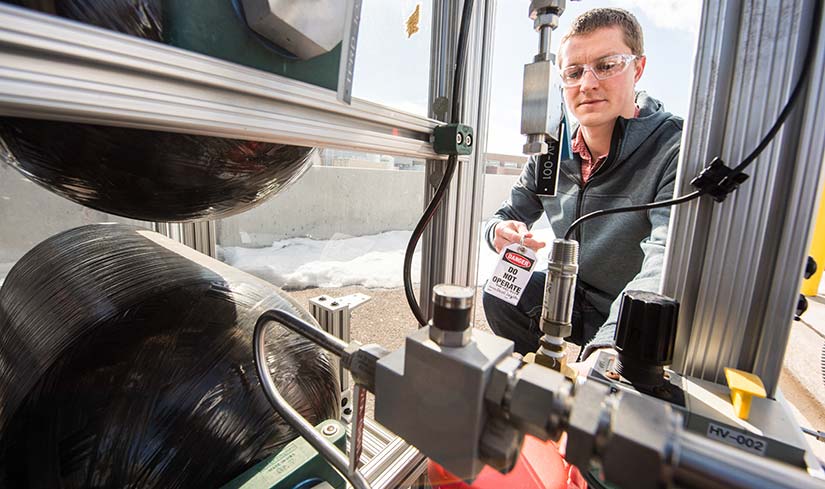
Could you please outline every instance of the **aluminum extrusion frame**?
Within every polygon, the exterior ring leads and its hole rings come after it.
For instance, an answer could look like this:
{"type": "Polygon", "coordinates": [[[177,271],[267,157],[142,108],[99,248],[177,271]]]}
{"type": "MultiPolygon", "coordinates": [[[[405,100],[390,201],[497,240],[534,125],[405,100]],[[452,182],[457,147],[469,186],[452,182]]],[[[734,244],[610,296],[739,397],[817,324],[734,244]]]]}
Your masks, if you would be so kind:
{"type": "Polygon", "coordinates": [[[0,3],[0,115],[118,126],[317,147],[326,147],[434,159],[446,158],[434,153],[430,139],[436,121],[408,114],[372,103],[356,100],[350,105],[337,101],[336,92],[188,51],[29,10],[0,3]]]}
{"type": "MultiPolygon", "coordinates": [[[[822,28],[807,87],[793,112],[773,141],[747,171],[751,177],[721,205],[706,197],[673,210],[664,278],[663,293],[681,300],[680,319],[673,367],[678,373],[723,384],[723,367],[734,367],[760,375],[771,398],[775,395],[787,343],[822,177],[825,111],[823,56],[825,39],[822,28]]],[[[734,167],[758,144],[785,104],[798,77],[807,46],[813,7],[813,0],[762,0],[717,2],[704,1],[690,116],[686,129],[677,186],[680,196],[690,192],[689,180],[716,154],[734,167]]]]}

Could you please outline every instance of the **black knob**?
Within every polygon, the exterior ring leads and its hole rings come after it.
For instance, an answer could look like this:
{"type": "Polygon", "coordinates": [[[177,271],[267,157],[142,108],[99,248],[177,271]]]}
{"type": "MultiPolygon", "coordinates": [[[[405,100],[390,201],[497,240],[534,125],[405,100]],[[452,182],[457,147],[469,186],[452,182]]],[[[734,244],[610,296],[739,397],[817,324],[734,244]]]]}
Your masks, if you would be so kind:
{"type": "Polygon", "coordinates": [[[641,291],[626,291],[623,295],[615,335],[615,341],[616,349],[624,356],[642,363],[651,365],[662,366],[670,364],[672,360],[675,341],[679,307],[679,303],[673,299],[656,293],[641,291]]]}
{"type": "Polygon", "coordinates": [[[666,384],[663,366],[672,362],[676,333],[679,305],[677,301],[659,294],[645,291],[626,291],[623,295],[614,339],[616,348],[619,353],[616,371],[632,383],[638,387],[651,387],[666,384]]]}

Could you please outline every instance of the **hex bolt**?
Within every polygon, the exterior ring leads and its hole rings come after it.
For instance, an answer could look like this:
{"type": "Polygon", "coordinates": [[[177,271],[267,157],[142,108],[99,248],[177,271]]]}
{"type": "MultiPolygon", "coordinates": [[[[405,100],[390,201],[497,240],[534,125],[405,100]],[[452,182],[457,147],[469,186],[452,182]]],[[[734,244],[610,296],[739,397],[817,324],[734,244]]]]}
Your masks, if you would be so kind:
{"type": "Polygon", "coordinates": [[[457,133],[456,136],[456,143],[460,145],[462,142],[463,141],[463,137],[461,133],[457,133]]]}
{"type": "Polygon", "coordinates": [[[331,436],[335,435],[338,431],[338,427],[333,424],[328,424],[330,425],[326,425],[322,430],[322,433],[327,436],[331,436]]]}
{"type": "Polygon", "coordinates": [[[326,296],[322,296],[317,299],[320,301],[326,301],[327,299],[327,297],[326,296]]]}
{"type": "Polygon", "coordinates": [[[335,301],[331,303],[331,306],[336,307],[340,304],[336,301],[335,301]]]}
{"type": "Polygon", "coordinates": [[[464,141],[466,146],[471,148],[473,141],[472,135],[468,134],[465,137],[464,141]]]}

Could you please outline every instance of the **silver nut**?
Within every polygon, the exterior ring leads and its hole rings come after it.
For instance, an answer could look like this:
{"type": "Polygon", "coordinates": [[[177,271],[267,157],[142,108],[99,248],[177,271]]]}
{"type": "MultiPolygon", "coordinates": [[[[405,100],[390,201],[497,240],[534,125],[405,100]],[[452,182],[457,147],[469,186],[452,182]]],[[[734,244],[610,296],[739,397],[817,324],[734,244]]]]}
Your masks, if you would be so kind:
{"type": "Polygon", "coordinates": [[[540,12],[549,9],[555,9],[560,16],[563,12],[565,7],[565,0],[532,0],[529,9],[530,14],[530,18],[532,18],[540,12]]]}
{"type": "Polygon", "coordinates": [[[572,384],[563,374],[537,364],[527,364],[517,372],[517,379],[512,389],[509,406],[510,417],[520,429],[540,439],[558,439],[563,431],[569,411],[568,405],[572,384]]]}
{"type": "Polygon", "coordinates": [[[327,436],[331,436],[335,435],[338,431],[338,427],[333,424],[328,424],[322,429],[322,433],[327,436]]]}
{"type": "Polygon", "coordinates": [[[438,345],[446,347],[463,347],[470,343],[472,339],[472,334],[473,328],[468,328],[461,331],[450,331],[442,329],[432,325],[432,321],[430,321],[429,328],[429,338],[438,345]]]}
{"type": "Polygon", "coordinates": [[[508,356],[501,360],[492,370],[490,380],[485,390],[485,400],[488,409],[492,412],[498,412],[507,408],[509,391],[511,385],[515,380],[515,373],[521,367],[522,363],[520,359],[514,356],[508,356]]]}
{"type": "Polygon", "coordinates": [[[375,392],[375,375],[376,365],[379,360],[390,353],[390,351],[376,344],[359,345],[353,352],[352,346],[355,342],[351,342],[345,350],[345,354],[341,358],[341,365],[350,372],[355,383],[362,385],[370,392],[375,392]]]}
{"type": "Polygon", "coordinates": [[[666,462],[668,441],[674,425],[681,425],[676,419],[681,417],[671,409],[671,405],[655,399],[646,398],[627,392],[621,399],[611,421],[610,436],[602,451],[601,463],[606,479],[622,487],[632,487],[642,489],[654,489],[660,487],[660,478],[666,462]]]}
{"type": "Polygon", "coordinates": [[[610,387],[596,382],[590,381],[578,387],[573,400],[567,428],[568,440],[565,459],[570,463],[579,467],[589,467],[592,458],[596,456],[596,440],[599,433],[601,419],[608,415],[604,401],[610,392],[610,387]]]}
{"type": "Polygon", "coordinates": [[[559,20],[559,16],[554,13],[544,13],[542,14],[538,14],[534,19],[534,29],[537,31],[541,29],[542,27],[547,26],[555,30],[558,26],[559,20]]]}
{"type": "Polygon", "coordinates": [[[531,155],[546,154],[549,149],[547,143],[543,142],[529,142],[524,145],[522,150],[523,154],[527,155],[531,155]]]}
{"type": "Polygon", "coordinates": [[[572,335],[572,323],[560,323],[556,321],[551,321],[542,317],[540,320],[540,328],[542,332],[548,335],[557,337],[566,338],[572,335]]]}

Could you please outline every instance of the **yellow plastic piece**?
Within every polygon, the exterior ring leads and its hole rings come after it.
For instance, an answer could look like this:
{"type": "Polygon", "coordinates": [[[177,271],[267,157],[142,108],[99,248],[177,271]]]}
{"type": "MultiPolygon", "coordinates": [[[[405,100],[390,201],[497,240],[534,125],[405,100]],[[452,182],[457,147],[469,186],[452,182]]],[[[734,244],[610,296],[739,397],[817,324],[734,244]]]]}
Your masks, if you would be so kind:
{"type": "Polygon", "coordinates": [[[825,266],[825,196],[820,198],[820,203],[814,227],[813,234],[808,255],[812,256],[817,264],[817,270],[809,279],[805,279],[802,284],[801,291],[803,295],[811,297],[817,295],[820,282],[825,266]]]}
{"type": "Polygon", "coordinates": [[[763,383],[759,377],[751,373],[731,368],[724,368],[728,385],[731,392],[731,401],[733,405],[735,415],[741,419],[748,420],[752,396],[763,398],[767,397],[763,383]]]}

